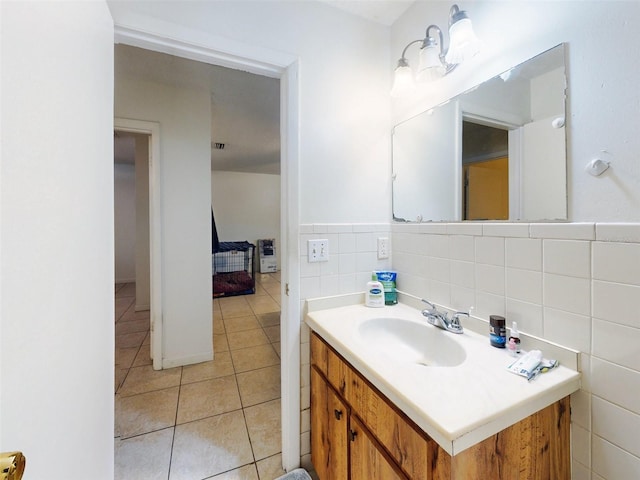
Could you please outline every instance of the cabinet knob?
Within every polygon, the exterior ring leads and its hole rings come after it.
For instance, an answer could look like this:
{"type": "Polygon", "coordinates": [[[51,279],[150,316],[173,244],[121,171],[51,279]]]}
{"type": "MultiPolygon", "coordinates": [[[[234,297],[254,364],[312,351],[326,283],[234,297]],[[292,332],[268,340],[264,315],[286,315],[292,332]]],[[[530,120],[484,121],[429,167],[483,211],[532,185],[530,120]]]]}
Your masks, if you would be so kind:
{"type": "Polygon", "coordinates": [[[349,433],[350,439],[352,442],[355,441],[357,434],[357,432],[352,430],[350,430],[349,433]]]}
{"type": "Polygon", "coordinates": [[[335,418],[338,420],[340,420],[343,412],[342,411],[342,410],[335,409],[334,412],[335,418]]]}

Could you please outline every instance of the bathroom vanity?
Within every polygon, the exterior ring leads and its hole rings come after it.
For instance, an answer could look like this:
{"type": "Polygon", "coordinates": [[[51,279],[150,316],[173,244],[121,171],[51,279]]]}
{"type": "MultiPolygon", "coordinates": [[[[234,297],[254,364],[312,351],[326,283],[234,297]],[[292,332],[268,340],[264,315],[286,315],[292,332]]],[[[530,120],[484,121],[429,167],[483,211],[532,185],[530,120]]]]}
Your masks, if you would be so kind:
{"type": "MultiPolygon", "coordinates": [[[[417,309],[402,304],[382,309],[368,309],[360,304],[327,308],[310,305],[305,321],[311,328],[311,437],[312,461],[320,479],[465,479],[570,479],[570,394],[579,388],[579,372],[563,365],[531,382],[505,370],[511,359],[506,352],[489,346],[487,338],[471,331],[456,335],[426,324],[417,309]],[[434,354],[418,352],[413,342],[423,344],[434,354]]],[[[571,365],[572,353],[555,352],[571,365]]]]}

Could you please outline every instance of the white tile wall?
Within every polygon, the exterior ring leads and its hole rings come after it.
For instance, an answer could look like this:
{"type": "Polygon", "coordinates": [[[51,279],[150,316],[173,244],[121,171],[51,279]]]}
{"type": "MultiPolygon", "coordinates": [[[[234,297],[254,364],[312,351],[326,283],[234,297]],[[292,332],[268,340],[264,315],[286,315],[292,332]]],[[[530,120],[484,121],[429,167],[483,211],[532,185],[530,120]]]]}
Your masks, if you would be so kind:
{"type": "MultiPolygon", "coordinates": [[[[640,312],[640,224],[501,224],[436,224],[413,229],[402,226],[402,243],[426,245],[424,250],[413,250],[413,256],[397,264],[397,251],[394,244],[394,266],[402,284],[405,264],[411,272],[411,281],[403,284],[408,293],[429,298],[442,305],[459,309],[475,306],[474,315],[487,319],[490,314],[505,315],[508,322],[517,321],[521,330],[581,351],[582,389],[572,395],[572,479],[598,480],[640,479],[640,312]],[[472,272],[475,278],[473,283],[467,278],[472,272]],[[421,256],[426,258],[425,264],[418,263],[421,256]]],[[[392,228],[393,243],[400,237],[395,224],[392,228]]]]}
{"type": "MultiPolygon", "coordinates": [[[[329,292],[346,293],[363,290],[371,270],[394,268],[398,273],[398,289],[456,309],[475,307],[474,315],[485,318],[492,314],[505,315],[508,322],[517,321],[521,330],[581,351],[582,389],[572,395],[572,479],[611,480],[640,478],[640,368],[640,317],[637,301],[640,297],[640,224],[529,224],[434,223],[408,225],[360,224],[302,225],[300,229],[302,298],[321,296],[329,292]],[[330,255],[336,259],[325,266],[306,262],[306,240],[319,234],[330,236],[330,255]],[[377,260],[377,236],[387,236],[391,239],[392,260],[377,260]]],[[[307,429],[308,388],[305,384],[301,393],[303,426],[307,429]]],[[[308,449],[308,432],[303,430],[301,445],[308,449]]],[[[308,331],[301,341],[308,349],[308,331]]]]}

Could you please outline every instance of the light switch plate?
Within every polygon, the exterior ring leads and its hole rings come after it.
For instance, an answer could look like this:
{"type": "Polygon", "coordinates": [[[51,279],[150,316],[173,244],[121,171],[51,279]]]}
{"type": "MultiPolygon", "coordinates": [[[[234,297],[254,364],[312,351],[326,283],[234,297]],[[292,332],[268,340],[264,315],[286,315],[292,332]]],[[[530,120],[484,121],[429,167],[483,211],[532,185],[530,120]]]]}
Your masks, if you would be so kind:
{"type": "Polygon", "coordinates": [[[315,240],[308,240],[308,260],[311,264],[311,262],[324,262],[329,260],[329,243],[328,239],[317,239],[315,240]]]}

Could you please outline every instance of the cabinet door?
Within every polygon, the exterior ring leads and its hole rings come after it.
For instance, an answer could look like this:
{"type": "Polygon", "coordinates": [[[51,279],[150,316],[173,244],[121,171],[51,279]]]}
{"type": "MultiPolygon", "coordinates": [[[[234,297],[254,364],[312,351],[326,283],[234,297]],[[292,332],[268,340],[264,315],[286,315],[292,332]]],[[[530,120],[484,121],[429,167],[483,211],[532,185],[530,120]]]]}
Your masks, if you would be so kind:
{"type": "Polygon", "coordinates": [[[316,369],[312,367],[311,372],[311,446],[312,462],[320,480],[346,480],[348,469],[348,424],[348,411],[345,405],[316,369]]]}
{"type": "Polygon", "coordinates": [[[351,480],[372,480],[376,479],[385,480],[407,480],[406,476],[400,472],[391,459],[380,449],[375,441],[367,430],[355,416],[351,416],[350,421],[350,464],[351,480]]]}

